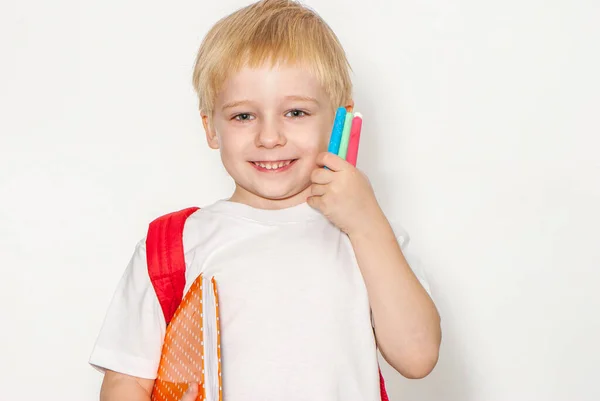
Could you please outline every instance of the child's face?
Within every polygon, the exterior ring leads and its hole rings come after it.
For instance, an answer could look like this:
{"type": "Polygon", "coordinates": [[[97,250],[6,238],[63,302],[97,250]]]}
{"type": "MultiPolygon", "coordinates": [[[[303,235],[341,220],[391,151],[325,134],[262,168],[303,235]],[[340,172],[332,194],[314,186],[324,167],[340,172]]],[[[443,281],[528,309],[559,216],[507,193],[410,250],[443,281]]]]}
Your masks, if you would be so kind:
{"type": "Polygon", "coordinates": [[[305,201],[312,171],[316,168],[315,159],[319,152],[326,151],[335,111],[329,97],[316,78],[307,70],[298,66],[281,66],[273,68],[267,66],[259,68],[245,68],[227,79],[215,101],[213,114],[208,125],[208,116],[203,115],[208,143],[212,148],[220,149],[223,165],[237,184],[232,200],[263,208],[277,208],[291,206],[305,201]]]}

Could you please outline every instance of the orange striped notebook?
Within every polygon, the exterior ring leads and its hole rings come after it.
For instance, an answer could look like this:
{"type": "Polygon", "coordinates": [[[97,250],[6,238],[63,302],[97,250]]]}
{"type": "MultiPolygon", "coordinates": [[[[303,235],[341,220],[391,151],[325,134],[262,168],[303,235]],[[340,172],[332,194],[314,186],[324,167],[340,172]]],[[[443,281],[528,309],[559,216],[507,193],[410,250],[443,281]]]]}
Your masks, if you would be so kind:
{"type": "Polygon", "coordinates": [[[208,279],[201,274],[193,283],[181,302],[167,328],[157,376],[151,397],[152,401],[180,401],[190,383],[199,383],[199,393],[197,401],[222,401],[222,384],[218,294],[215,278],[208,279]]]}

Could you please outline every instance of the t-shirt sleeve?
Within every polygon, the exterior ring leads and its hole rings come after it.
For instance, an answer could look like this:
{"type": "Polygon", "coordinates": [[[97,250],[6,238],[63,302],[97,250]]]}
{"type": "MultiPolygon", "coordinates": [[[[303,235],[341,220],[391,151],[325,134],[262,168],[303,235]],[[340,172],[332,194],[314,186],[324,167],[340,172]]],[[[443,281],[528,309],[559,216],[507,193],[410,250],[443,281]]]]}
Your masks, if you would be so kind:
{"type": "Polygon", "coordinates": [[[431,290],[424,267],[421,261],[418,257],[413,248],[409,246],[411,239],[407,231],[400,224],[392,223],[392,227],[398,242],[407,261],[413,272],[427,293],[431,296],[431,290]]]}
{"type": "Polygon", "coordinates": [[[119,282],[109,306],[88,363],[100,371],[111,370],[121,373],[147,379],[156,379],[165,332],[165,322],[163,314],[149,277],[147,269],[145,239],[138,243],[127,267],[119,282]]]}

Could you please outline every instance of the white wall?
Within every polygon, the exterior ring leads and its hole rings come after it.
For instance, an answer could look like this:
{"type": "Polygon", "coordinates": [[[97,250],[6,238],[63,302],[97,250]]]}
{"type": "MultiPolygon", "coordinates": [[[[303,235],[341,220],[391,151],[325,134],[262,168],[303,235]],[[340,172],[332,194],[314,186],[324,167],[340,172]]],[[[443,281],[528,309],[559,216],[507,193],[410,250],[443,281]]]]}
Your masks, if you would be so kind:
{"type": "MultiPolygon", "coordinates": [[[[577,1],[507,0],[500,2],[467,0],[419,2],[312,0],[312,4],[335,29],[347,49],[355,74],[357,108],[366,116],[360,165],[371,177],[385,210],[408,229],[427,270],[443,320],[444,340],[439,366],[425,381],[405,381],[387,370],[393,400],[451,401],[599,400],[600,278],[600,107],[599,4],[597,0],[577,1]]],[[[218,155],[206,149],[189,78],[200,39],[215,20],[247,2],[239,0],[203,1],[148,1],[2,0],[0,7],[0,293],[0,400],[97,400],[101,376],[86,363],[111,295],[137,240],[144,235],[147,223],[159,214],[190,205],[203,205],[228,195],[232,186],[219,164],[218,155]]]]}

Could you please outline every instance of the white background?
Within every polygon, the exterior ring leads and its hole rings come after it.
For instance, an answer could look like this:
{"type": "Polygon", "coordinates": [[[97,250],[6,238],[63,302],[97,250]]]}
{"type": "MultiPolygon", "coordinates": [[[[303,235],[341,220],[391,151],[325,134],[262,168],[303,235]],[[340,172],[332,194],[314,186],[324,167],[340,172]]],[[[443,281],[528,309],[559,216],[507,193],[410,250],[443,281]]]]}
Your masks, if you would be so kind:
{"type": "MultiPolygon", "coordinates": [[[[600,4],[597,0],[407,1],[372,0],[368,1],[314,0],[308,2],[331,24],[347,50],[354,71],[356,108],[366,116],[359,165],[370,177],[385,211],[411,233],[412,245],[424,262],[443,320],[444,342],[438,367],[422,381],[406,381],[386,368],[392,400],[518,401],[523,400],[567,401],[599,400],[600,348],[600,77],[600,4]]],[[[247,2],[238,0],[152,1],[1,0],[0,13],[0,400],[97,400],[101,375],[86,364],[108,303],[135,245],[155,216],[191,205],[202,206],[229,195],[232,185],[220,165],[218,155],[206,147],[190,81],[197,46],[212,23],[247,2]]]]}

